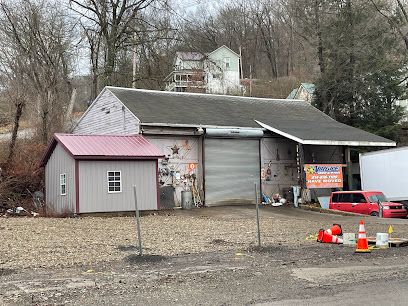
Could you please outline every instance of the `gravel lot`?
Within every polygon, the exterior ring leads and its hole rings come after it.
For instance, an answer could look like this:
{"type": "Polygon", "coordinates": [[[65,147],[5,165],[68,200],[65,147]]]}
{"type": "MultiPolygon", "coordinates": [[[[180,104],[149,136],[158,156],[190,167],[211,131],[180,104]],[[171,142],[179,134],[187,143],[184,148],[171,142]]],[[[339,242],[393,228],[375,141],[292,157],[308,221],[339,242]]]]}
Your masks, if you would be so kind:
{"type": "MultiPolygon", "coordinates": [[[[13,269],[49,267],[59,267],[79,265],[92,266],[100,263],[121,260],[134,252],[136,227],[134,217],[85,217],[72,219],[34,218],[0,218],[0,234],[2,241],[0,251],[0,269],[13,269]]],[[[230,250],[244,251],[256,243],[255,211],[253,207],[200,208],[192,211],[175,211],[144,216],[142,218],[142,236],[146,254],[169,256],[230,250]]],[[[264,245],[276,245],[291,246],[316,244],[315,240],[305,240],[310,235],[316,234],[319,228],[327,228],[333,223],[340,223],[345,231],[354,232],[358,230],[358,217],[348,217],[323,214],[290,208],[269,208],[262,208],[261,215],[262,241],[264,245]]],[[[366,216],[366,227],[368,234],[386,231],[388,223],[393,223],[394,231],[401,237],[408,236],[408,220],[385,220],[366,216]]]]}

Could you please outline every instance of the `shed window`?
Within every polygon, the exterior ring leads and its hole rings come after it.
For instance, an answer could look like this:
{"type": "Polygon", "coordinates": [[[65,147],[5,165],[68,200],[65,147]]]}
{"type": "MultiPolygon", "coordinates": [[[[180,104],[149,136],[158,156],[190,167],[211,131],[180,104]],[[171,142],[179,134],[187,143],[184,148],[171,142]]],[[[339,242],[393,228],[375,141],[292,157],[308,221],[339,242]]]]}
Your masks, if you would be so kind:
{"type": "Polygon", "coordinates": [[[117,193],[122,191],[121,186],[121,171],[109,171],[107,172],[108,188],[108,193],[117,193]]]}
{"type": "Polygon", "coordinates": [[[64,173],[62,174],[60,174],[60,195],[66,195],[66,174],[64,173]]]}

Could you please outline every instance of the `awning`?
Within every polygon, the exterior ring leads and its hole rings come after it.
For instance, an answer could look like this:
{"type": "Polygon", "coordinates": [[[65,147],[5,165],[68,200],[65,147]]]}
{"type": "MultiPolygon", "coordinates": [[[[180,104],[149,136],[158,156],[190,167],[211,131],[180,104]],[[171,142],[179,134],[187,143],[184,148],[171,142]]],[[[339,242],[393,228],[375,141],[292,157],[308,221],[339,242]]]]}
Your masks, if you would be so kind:
{"type": "Polygon", "coordinates": [[[286,124],[282,122],[279,122],[279,128],[277,128],[259,121],[255,120],[259,125],[265,129],[302,144],[309,145],[321,145],[344,146],[368,146],[389,147],[396,146],[395,142],[385,138],[334,121],[335,124],[328,124],[328,122],[319,122],[312,125],[310,121],[304,126],[301,125],[295,126],[291,123],[286,124]]]}

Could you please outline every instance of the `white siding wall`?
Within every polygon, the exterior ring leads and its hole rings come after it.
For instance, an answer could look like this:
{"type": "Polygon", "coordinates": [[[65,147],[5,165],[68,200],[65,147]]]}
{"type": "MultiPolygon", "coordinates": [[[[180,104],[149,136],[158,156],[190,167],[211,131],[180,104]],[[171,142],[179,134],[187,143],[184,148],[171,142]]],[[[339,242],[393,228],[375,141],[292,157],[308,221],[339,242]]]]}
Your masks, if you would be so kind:
{"type": "Polygon", "coordinates": [[[70,212],[74,213],[75,211],[75,161],[65,150],[59,143],[57,145],[47,163],[45,168],[46,202],[48,206],[56,213],[70,212]],[[60,195],[60,174],[64,173],[66,174],[66,195],[60,195]]]}
{"type": "Polygon", "coordinates": [[[298,184],[298,173],[296,155],[297,155],[295,142],[291,140],[282,138],[263,138],[261,141],[261,156],[262,164],[261,162],[262,189],[263,193],[270,196],[276,193],[282,194],[282,188],[287,188],[298,184]]]}
{"type": "Polygon", "coordinates": [[[221,94],[234,94],[239,93],[241,89],[239,77],[239,72],[235,71],[223,71],[221,74],[221,78],[214,78],[212,73],[208,73],[208,77],[207,90],[208,93],[221,94]]]}
{"type": "Polygon", "coordinates": [[[118,134],[122,135],[137,134],[139,133],[139,121],[109,90],[105,90],[96,100],[82,119],[74,129],[72,134],[118,134]]]}
{"type": "Polygon", "coordinates": [[[198,188],[201,189],[202,175],[202,167],[200,157],[200,146],[199,137],[179,136],[174,137],[170,136],[162,136],[144,135],[150,142],[161,150],[165,156],[169,158],[168,163],[164,165],[160,162],[163,160],[159,160],[159,169],[162,169],[160,176],[160,180],[164,183],[162,186],[167,186],[171,185],[175,187],[175,202],[177,206],[181,206],[181,192],[183,190],[183,181],[181,177],[186,174],[196,173],[198,180],[198,188]],[[163,173],[170,173],[170,171],[179,172],[181,178],[176,180],[175,176],[167,175],[163,173]],[[193,172],[189,171],[188,166],[191,163],[195,163],[199,166],[193,172]],[[179,149],[179,154],[174,154],[172,149],[170,149],[176,145],[179,149]]]}
{"type": "Polygon", "coordinates": [[[156,161],[148,161],[138,160],[136,161],[79,161],[79,199],[80,213],[103,212],[126,211],[130,211],[134,210],[134,204],[133,185],[137,185],[138,195],[138,207],[142,210],[157,210],[157,198],[156,161]],[[121,171],[122,183],[122,192],[118,193],[108,193],[107,174],[108,171],[121,171]]]}

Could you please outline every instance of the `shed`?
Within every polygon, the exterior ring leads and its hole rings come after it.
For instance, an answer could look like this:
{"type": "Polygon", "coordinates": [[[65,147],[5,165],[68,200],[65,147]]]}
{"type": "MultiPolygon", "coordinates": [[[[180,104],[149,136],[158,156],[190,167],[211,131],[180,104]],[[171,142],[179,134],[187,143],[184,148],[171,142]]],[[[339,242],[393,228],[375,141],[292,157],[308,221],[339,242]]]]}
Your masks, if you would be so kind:
{"type": "Polygon", "coordinates": [[[159,208],[158,183],[158,159],[163,157],[162,152],[141,135],[136,136],[94,135],[55,134],[40,164],[45,168],[46,205],[55,213],[87,213],[129,211],[134,210],[134,199],[133,186],[136,185],[138,193],[138,205],[140,210],[155,210],[159,208]]]}

